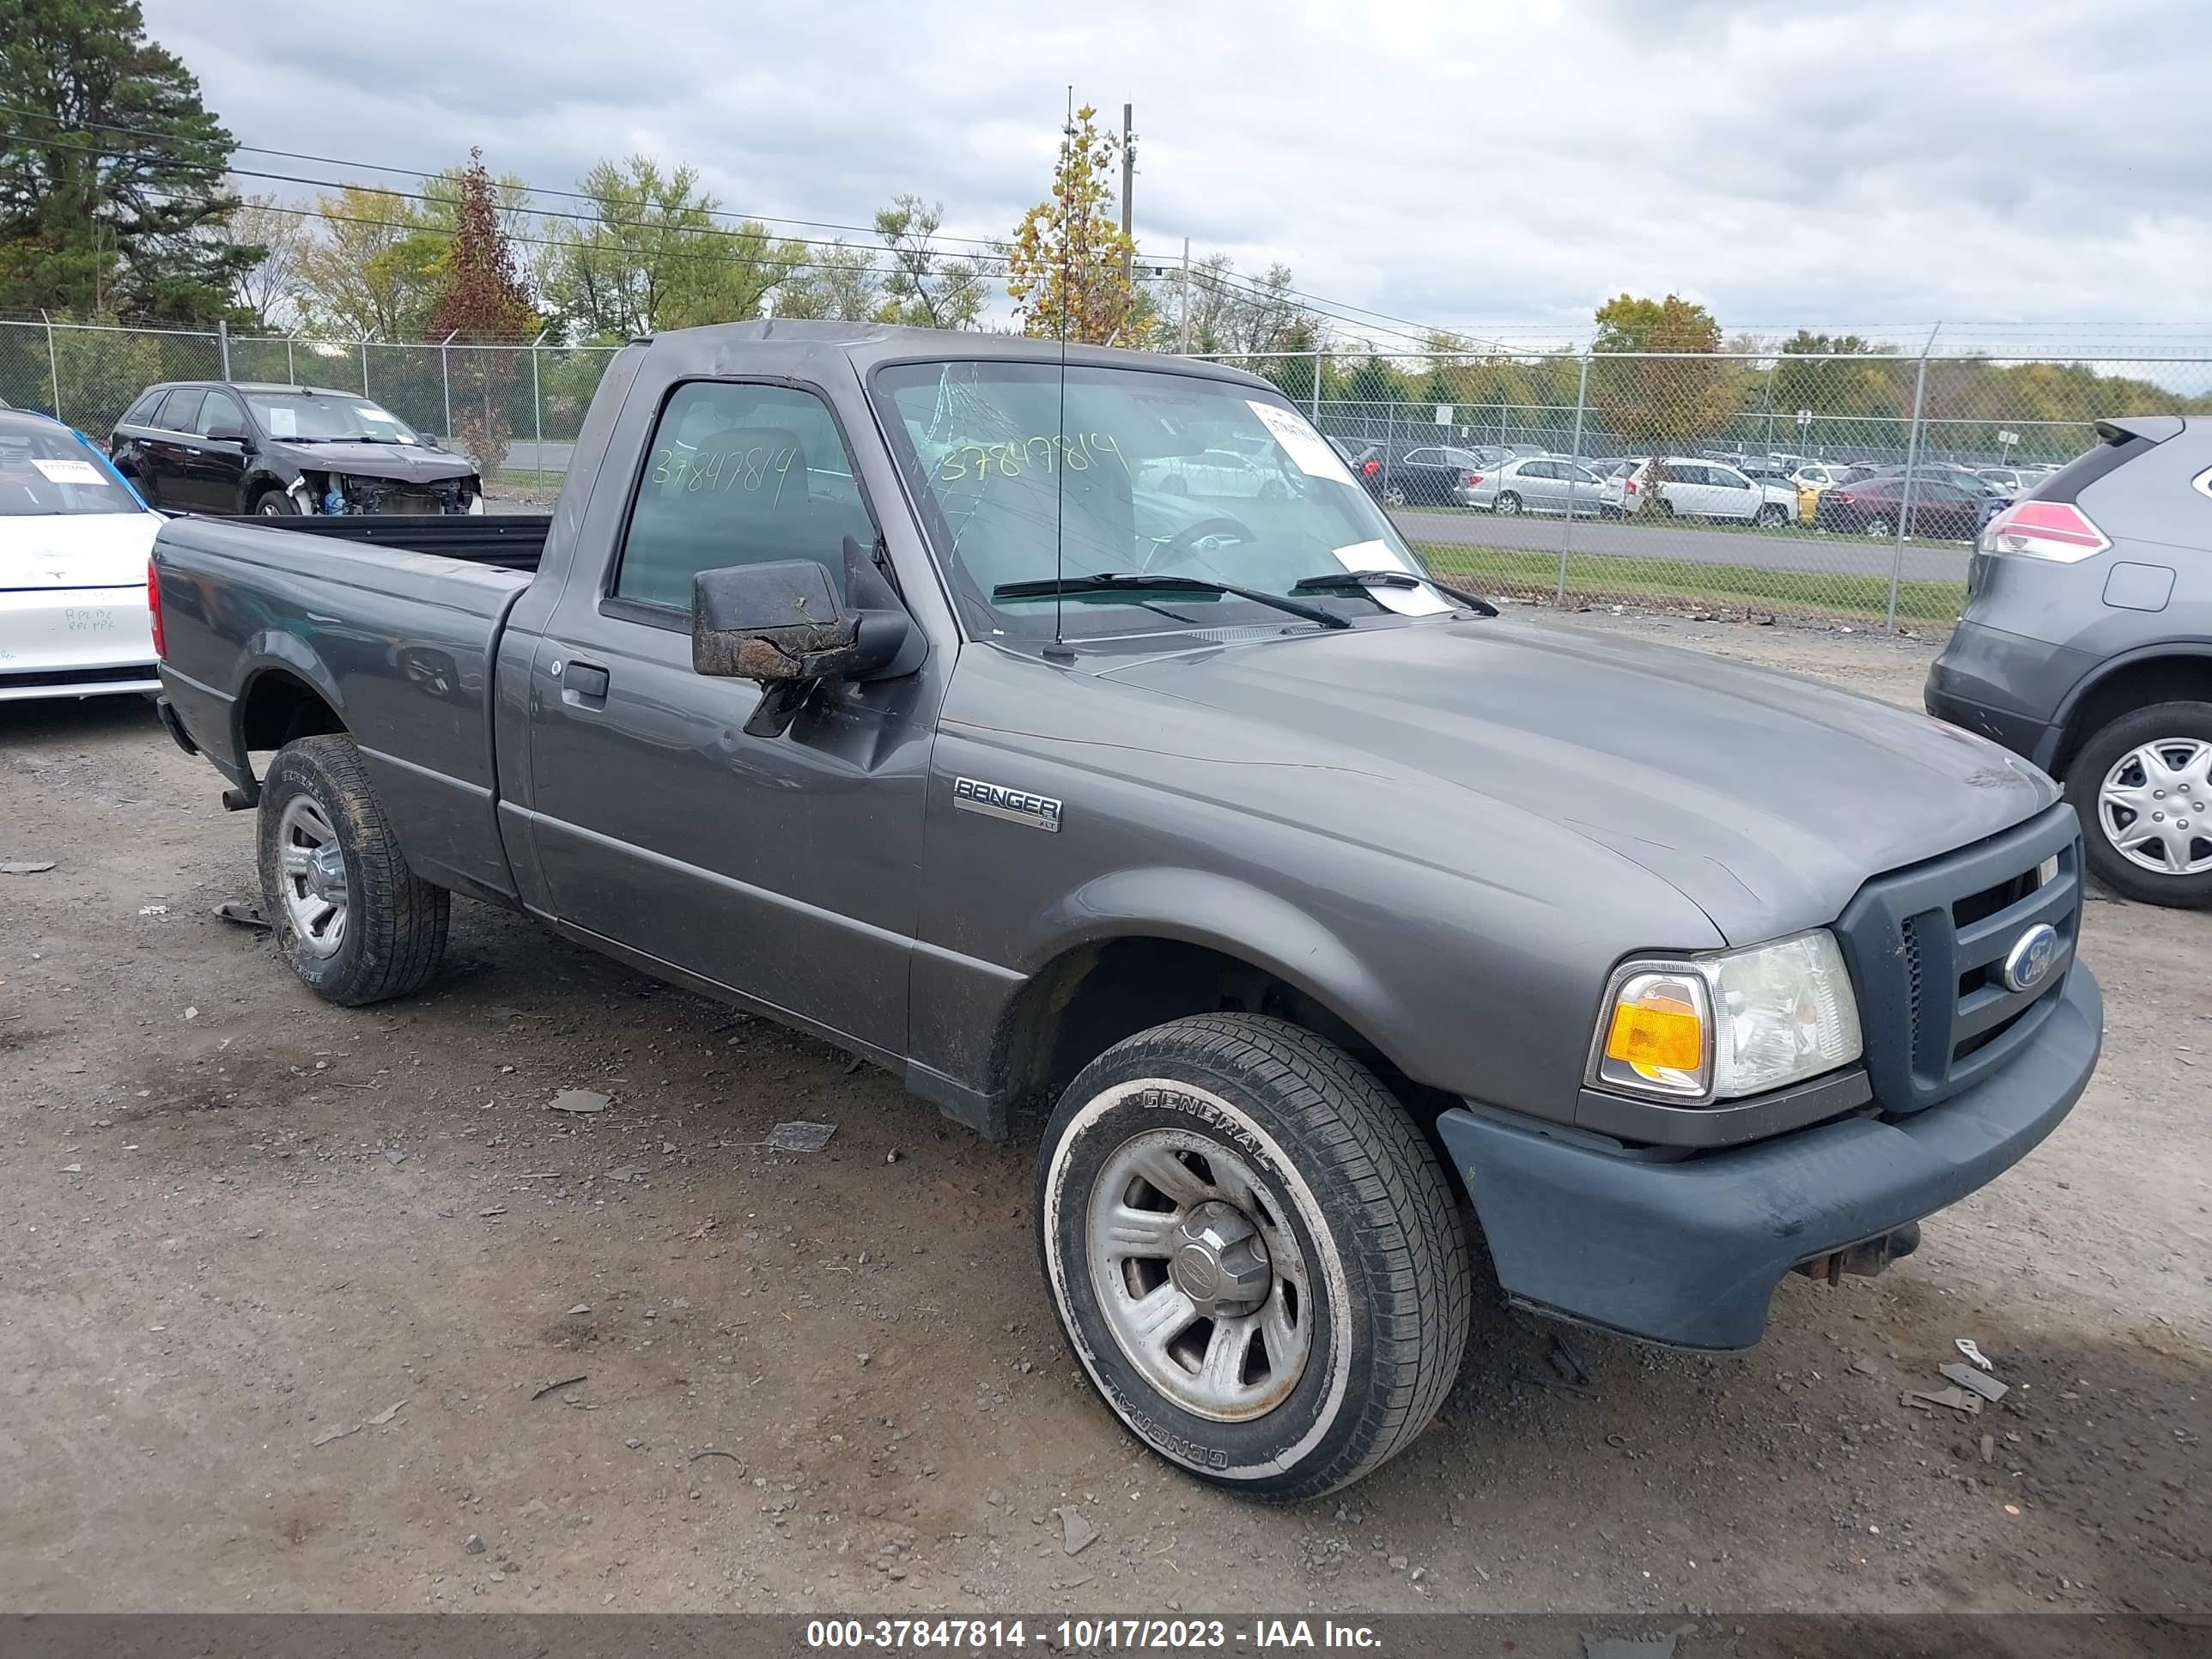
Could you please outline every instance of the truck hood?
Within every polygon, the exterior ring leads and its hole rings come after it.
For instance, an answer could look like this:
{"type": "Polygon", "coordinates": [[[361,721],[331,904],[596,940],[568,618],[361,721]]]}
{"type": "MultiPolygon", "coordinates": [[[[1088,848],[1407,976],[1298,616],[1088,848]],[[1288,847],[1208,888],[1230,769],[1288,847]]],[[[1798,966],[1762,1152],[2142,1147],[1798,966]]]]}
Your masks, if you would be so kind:
{"type": "Polygon", "coordinates": [[[140,510],[110,514],[0,515],[0,591],[143,586],[153,540],[163,520],[154,512],[140,510]]]}
{"type": "Polygon", "coordinates": [[[1404,770],[1512,808],[1534,835],[1558,837],[1562,883],[1571,883],[1575,839],[1601,846],[1650,870],[1698,905],[1731,944],[1748,944],[1833,921],[1866,878],[1985,838],[2045,809],[2059,793],[2045,775],[1993,744],[1924,716],[1790,676],[1650,642],[1497,619],[1379,626],[1157,657],[1103,671],[1109,678],[1309,739],[1329,757],[1360,757],[1368,770],[1404,770]]]}
{"type": "Polygon", "coordinates": [[[297,468],[410,483],[431,483],[475,476],[476,467],[466,457],[429,446],[345,441],[301,443],[276,440],[267,444],[267,450],[297,468]]]}

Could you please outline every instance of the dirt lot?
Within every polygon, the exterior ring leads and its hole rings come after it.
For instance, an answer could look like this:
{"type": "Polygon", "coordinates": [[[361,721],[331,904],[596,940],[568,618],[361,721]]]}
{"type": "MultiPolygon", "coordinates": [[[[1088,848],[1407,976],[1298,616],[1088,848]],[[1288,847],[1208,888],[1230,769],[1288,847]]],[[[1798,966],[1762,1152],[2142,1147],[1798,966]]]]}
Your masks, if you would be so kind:
{"type": "MultiPolygon", "coordinates": [[[[319,1006],[215,904],[252,894],[250,828],[136,703],[0,709],[0,859],[56,860],[46,873],[0,876],[0,1601],[13,1609],[1140,1610],[2203,1609],[2212,1592],[2212,917],[2095,902],[2084,945],[2109,998],[2107,1059],[2070,1122],[2011,1177],[1929,1224],[1923,1251],[1878,1281],[1784,1285],[1765,1346],[1741,1357],[1681,1357],[1575,1334],[1595,1384],[1571,1393],[1549,1362],[1555,1328],[1489,1304],[1445,1418],[1408,1455],[1336,1501],[1289,1512],[1255,1509],[1190,1484],[1137,1450],[1075,1376],[1042,1294],[1027,1231],[1030,1146],[987,1147],[841,1054],[661,987],[495,911],[458,904],[448,969],[424,997],[360,1013],[319,1006]],[[1902,1407],[1900,1389],[1936,1387],[1956,1336],[1974,1338],[2014,1392],[1972,1422],[1902,1407]],[[754,1144],[789,1117],[836,1123],[828,1152],[780,1157],[754,1144]],[[562,1116],[546,1103],[572,1085],[611,1095],[603,1115],[562,1116]],[[1071,1556],[1064,1508],[1099,1534],[1071,1556]]],[[[1657,632],[1915,704],[1927,642],[1599,616],[1565,623],[1657,632]]]]}

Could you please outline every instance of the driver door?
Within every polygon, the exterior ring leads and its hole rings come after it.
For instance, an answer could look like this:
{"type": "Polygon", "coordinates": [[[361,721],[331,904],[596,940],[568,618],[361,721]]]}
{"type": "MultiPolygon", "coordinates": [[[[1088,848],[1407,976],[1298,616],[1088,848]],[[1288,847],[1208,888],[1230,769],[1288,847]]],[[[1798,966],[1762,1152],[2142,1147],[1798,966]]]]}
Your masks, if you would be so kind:
{"type": "Polygon", "coordinates": [[[530,704],[534,841],[555,914],[565,922],[890,1054],[905,1054],[908,965],[918,913],[925,776],[944,682],[933,662],[904,678],[823,687],[783,736],[758,738],[742,730],[763,694],[752,681],[701,676],[691,669],[690,587],[697,570],[794,558],[823,562],[840,594],[848,594],[847,539],[867,559],[877,541],[875,523],[836,418],[817,392],[788,384],[703,380],[678,384],[659,414],[608,570],[570,580],[535,651],[530,704]]]}
{"type": "Polygon", "coordinates": [[[234,395],[222,387],[210,387],[202,399],[190,436],[185,440],[175,486],[176,505],[193,512],[234,515],[241,510],[240,492],[246,463],[243,437],[249,429],[244,408],[234,395]]]}

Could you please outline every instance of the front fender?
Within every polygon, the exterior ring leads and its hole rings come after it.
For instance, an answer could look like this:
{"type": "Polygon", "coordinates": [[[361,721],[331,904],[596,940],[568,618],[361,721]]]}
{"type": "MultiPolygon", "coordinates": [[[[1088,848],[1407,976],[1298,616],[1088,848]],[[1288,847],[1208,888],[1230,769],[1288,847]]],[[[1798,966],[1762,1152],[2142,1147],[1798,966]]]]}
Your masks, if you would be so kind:
{"type": "Polygon", "coordinates": [[[1411,1048],[1402,1000],[1395,998],[1365,961],[1319,920],[1283,898],[1236,878],[1186,867],[1148,866],[1113,871],[1083,884],[1041,915],[1039,944],[1024,969],[1032,975],[1073,949],[1120,938],[1158,938],[1206,947],[1267,972],[1310,997],[1373,1043],[1395,1065],[1403,1065],[1411,1048]]]}

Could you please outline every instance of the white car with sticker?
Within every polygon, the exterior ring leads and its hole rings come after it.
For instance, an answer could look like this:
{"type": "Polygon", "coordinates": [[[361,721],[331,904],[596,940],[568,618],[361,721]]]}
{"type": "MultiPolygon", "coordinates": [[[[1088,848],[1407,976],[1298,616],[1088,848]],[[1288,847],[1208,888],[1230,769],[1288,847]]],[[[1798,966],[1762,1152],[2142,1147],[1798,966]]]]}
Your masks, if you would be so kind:
{"type": "Polygon", "coordinates": [[[147,562],[161,516],[148,508],[103,458],[72,429],[42,416],[9,410],[0,413],[0,702],[159,690],[147,597],[147,562]]]}

